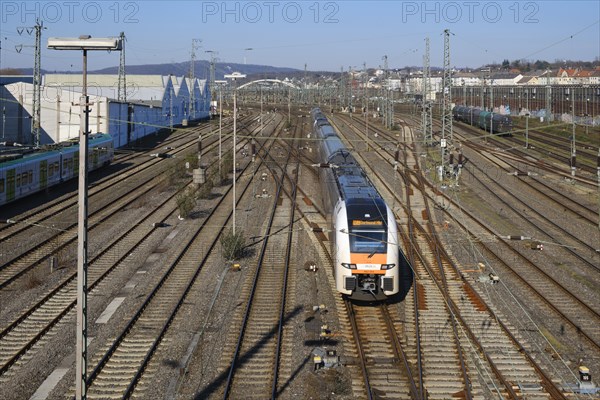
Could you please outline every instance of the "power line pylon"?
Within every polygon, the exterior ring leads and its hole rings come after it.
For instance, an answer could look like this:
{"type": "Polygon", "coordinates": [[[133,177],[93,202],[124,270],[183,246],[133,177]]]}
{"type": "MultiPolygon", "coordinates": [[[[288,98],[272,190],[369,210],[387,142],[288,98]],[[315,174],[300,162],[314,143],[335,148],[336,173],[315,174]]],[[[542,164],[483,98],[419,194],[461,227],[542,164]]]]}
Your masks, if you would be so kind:
{"type": "Polygon", "coordinates": [[[41,31],[44,29],[43,24],[38,18],[34,27],[35,31],[35,48],[33,86],[33,113],[32,117],[31,131],[36,147],[39,147],[40,143],[41,100],[41,31]]]}
{"type": "Polygon", "coordinates": [[[431,103],[429,99],[430,87],[430,44],[429,37],[425,38],[426,46],[425,53],[423,57],[424,63],[423,70],[422,93],[422,129],[425,145],[429,145],[433,142],[432,123],[432,112],[431,103]]]}
{"type": "Polygon", "coordinates": [[[386,84],[385,91],[386,89],[384,103],[382,107],[382,112],[384,120],[384,125],[387,129],[391,129],[391,125],[389,116],[390,114],[390,101],[389,97],[390,91],[390,87],[388,65],[388,56],[384,54],[383,58],[384,64],[383,69],[384,67],[384,80],[386,84]]]}
{"type": "Polygon", "coordinates": [[[195,117],[195,92],[194,88],[195,84],[194,79],[195,81],[195,72],[194,72],[196,56],[196,50],[200,47],[201,39],[192,39],[192,45],[191,58],[189,78],[190,83],[190,87],[188,88],[190,92],[190,101],[189,118],[193,120],[195,117]]]}
{"type": "Polygon", "coordinates": [[[120,32],[120,38],[122,49],[121,47],[120,61],[118,73],[118,102],[125,103],[127,99],[126,88],[126,83],[125,60],[125,36],[124,32],[120,32]]]}
{"type": "Polygon", "coordinates": [[[443,80],[443,86],[442,93],[443,97],[442,114],[442,129],[440,145],[441,149],[442,163],[441,174],[442,172],[442,180],[450,169],[449,161],[453,138],[452,129],[452,100],[451,95],[452,81],[451,83],[452,76],[450,64],[450,32],[447,28],[444,32],[444,57],[443,80]]]}

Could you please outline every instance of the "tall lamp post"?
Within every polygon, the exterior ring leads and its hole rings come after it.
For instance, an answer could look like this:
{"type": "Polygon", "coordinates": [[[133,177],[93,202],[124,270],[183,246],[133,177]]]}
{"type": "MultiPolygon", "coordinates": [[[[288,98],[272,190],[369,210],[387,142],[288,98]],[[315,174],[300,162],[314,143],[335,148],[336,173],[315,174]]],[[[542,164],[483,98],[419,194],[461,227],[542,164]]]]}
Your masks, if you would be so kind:
{"type": "Polygon", "coordinates": [[[87,393],[87,270],[88,266],[87,253],[87,183],[88,161],[89,99],[87,95],[87,51],[113,51],[122,49],[122,43],[120,38],[93,38],[88,35],[83,35],[78,38],[49,38],[47,48],[57,50],[79,50],[83,52],[83,72],[82,95],[80,99],[80,120],[79,143],[80,149],[79,164],[78,229],[77,278],[77,321],[76,344],[76,399],[87,399],[87,393]]]}
{"type": "Polygon", "coordinates": [[[209,77],[209,87],[212,95],[214,89],[215,81],[215,63],[218,59],[215,56],[219,54],[217,51],[211,50],[205,50],[205,53],[209,53],[211,56],[210,66],[209,77]]]}
{"type": "MultiPolygon", "coordinates": [[[[236,153],[237,121],[237,85],[234,89],[234,100],[233,104],[234,110],[234,118],[233,141],[233,222],[233,226],[232,230],[234,237],[236,233],[236,153]]],[[[231,73],[233,74],[224,75],[224,78],[228,79],[232,79],[235,83],[237,79],[245,78],[247,76],[238,72],[231,73]]]]}
{"type": "Polygon", "coordinates": [[[219,179],[221,182],[222,173],[221,169],[222,163],[221,164],[222,158],[222,86],[228,82],[224,80],[215,80],[214,82],[219,88],[219,149],[218,153],[219,167],[219,179]]]}
{"type": "Polygon", "coordinates": [[[259,84],[260,90],[260,105],[261,109],[260,110],[260,131],[261,137],[263,134],[263,89],[262,85],[259,84]]]}

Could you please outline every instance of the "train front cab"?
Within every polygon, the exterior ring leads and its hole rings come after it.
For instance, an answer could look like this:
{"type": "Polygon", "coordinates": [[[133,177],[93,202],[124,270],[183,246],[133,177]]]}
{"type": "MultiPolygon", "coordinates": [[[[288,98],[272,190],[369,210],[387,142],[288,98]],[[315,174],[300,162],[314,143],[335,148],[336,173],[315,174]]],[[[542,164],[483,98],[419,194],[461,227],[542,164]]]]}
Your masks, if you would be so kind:
{"type": "Polygon", "coordinates": [[[383,202],[381,202],[382,209],[387,209],[386,218],[387,227],[381,218],[376,218],[376,210],[364,213],[364,207],[350,205],[350,210],[346,209],[344,202],[339,202],[334,212],[336,223],[335,257],[336,267],[336,289],[354,300],[365,301],[382,301],[395,294],[399,291],[399,266],[396,225],[391,212],[383,202]]]}

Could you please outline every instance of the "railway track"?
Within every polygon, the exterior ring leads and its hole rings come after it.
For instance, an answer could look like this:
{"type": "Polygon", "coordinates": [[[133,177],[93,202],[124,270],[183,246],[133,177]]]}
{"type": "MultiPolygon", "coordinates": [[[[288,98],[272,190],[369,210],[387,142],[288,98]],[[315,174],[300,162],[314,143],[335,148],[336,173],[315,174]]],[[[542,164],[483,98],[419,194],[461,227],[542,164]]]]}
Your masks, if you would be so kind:
{"type": "MultiPolygon", "coordinates": [[[[365,391],[371,394],[375,393],[379,394],[386,393],[393,396],[400,393],[408,393],[411,389],[406,377],[408,368],[406,361],[400,362],[402,352],[399,345],[400,341],[393,328],[393,322],[400,323],[397,318],[393,318],[384,306],[377,309],[379,325],[373,326],[372,312],[370,307],[361,307],[357,309],[352,304],[342,301],[341,296],[336,296],[336,302],[340,306],[347,306],[351,316],[341,324],[355,328],[351,330],[342,330],[344,336],[349,342],[349,346],[355,349],[366,349],[361,351],[360,364],[364,366],[366,375],[359,374],[358,376],[372,376],[366,385],[360,379],[353,383],[355,392],[359,393],[365,391]],[[362,347],[359,337],[370,343],[362,347]],[[395,349],[396,357],[390,355],[390,349],[395,349]],[[397,386],[403,382],[404,388],[397,386]],[[353,316],[360,313],[360,317],[353,316]],[[383,325],[382,329],[377,328],[383,325]]],[[[245,364],[239,380],[243,382],[255,382],[255,385],[242,385],[247,389],[242,392],[229,391],[225,393],[224,397],[230,396],[234,398],[257,396],[259,398],[277,397],[277,393],[267,393],[273,372],[265,373],[263,363],[253,367],[245,364]]],[[[323,216],[303,192],[304,201],[296,203],[304,222],[317,232],[322,241],[325,237],[322,232],[325,222],[323,216]]],[[[293,186],[288,190],[284,184],[280,186],[288,196],[296,192],[296,180],[292,177],[288,177],[289,183],[293,186]]],[[[319,248],[330,262],[326,247],[321,240],[319,248]]],[[[329,280],[333,280],[332,269],[326,268],[329,280]]],[[[247,352],[241,351],[241,355],[251,353],[252,348],[247,348],[247,352]]],[[[264,320],[264,318],[253,318],[249,316],[247,320],[264,320]]],[[[277,371],[277,364],[268,371],[277,371]]],[[[275,299],[271,299],[271,304],[279,302],[275,299]]],[[[270,278],[280,283],[280,278],[270,278]]],[[[268,326],[258,330],[265,331],[268,326]]],[[[265,270],[264,261],[261,270],[265,270]]],[[[292,149],[290,153],[298,153],[292,149]]],[[[250,324],[247,330],[254,325],[250,324]]],[[[416,392],[413,385],[412,390],[416,392]]]]}
{"type": "MultiPolygon", "coordinates": [[[[26,310],[0,332],[0,379],[10,379],[14,374],[14,370],[34,357],[36,349],[40,349],[52,337],[55,326],[61,323],[72,311],[76,303],[76,274],[72,273],[26,310]]],[[[149,211],[136,223],[113,239],[100,254],[90,259],[88,277],[90,291],[95,290],[103,283],[108,276],[120,268],[149,240],[150,236],[156,233],[156,227],[162,226],[170,215],[175,214],[178,207],[176,199],[178,192],[164,197],[157,206],[149,211]]]]}
{"type": "MultiPolygon", "coordinates": [[[[244,312],[235,319],[232,335],[237,334],[232,354],[226,352],[221,359],[222,367],[229,370],[223,389],[223,398],[255,398],[260,399],[277,397],[279,376],[285,366],[280,362],[283,355],[283,345],[290,349],[291,344],[283,341],[283,331],[287,320],[300,311],[298,308],[286,311],[290,272],[295,270],[296,266],[291,259],[294,237],[292,228],[294,224],[298,165],[298,160],[290,165],[292,151],[287,151],[288,157],[279,168],[268,167],[274,177],[277,177],[276,190],[270,214],[263,231],[263,240],[253,276],[243,291],[242,296],[247,304],[244,312]],[[290,181],[285,178],[290,168],[294,168],[295,175],[290,181]],[[284,186],[291,185],[285,190],[288,194],[284,199],[284,186]]],[[[270,153],[277,152],[276,146],[272,146],[270,153]]]]}
{"type": "MultiPolygon", "coordinates": [[[[0,225],[0,233],[3,239],[7,241],[16,236],[22,235],[16,238],[17,244],[20,239],[31,235],[30,231],[37,226],[50,226],[54,223],[65,221],[55,218],[61,211],[77,203],[77,193],[71,193],[22,213],[17,218],[9,217],[10,222],[0,225]]],[[[90,184],[90,197],[107,193],[122,180],[131,177],[153,167],[160,162],[160,158],[154,157],[161,149],[154,148],[140,151],[133,151],[117,155],[109,168],[117,168],[118,171],[111,173],[106,177],[90,184]]],[[[164,154],[170,157],[176,157],[185,154],[185,150],[192,148],[197,135],[202,135],[208,146],[214,142],[215,138],[207,135],[212,134],[210,126],[199,126],[194,128],[183,130],[179,133],[172,135],[160,143],[164,154]]],[[[6,263],[8,257],[14,252],[18,252],[19,248],[7,247],[2,252],[2,262],[6,263]]],[[[241,122],[247,124],[251,123],[251,118],[247,118],[241,122]]],[[[225,129],[233,124],[227,124],[225,129]]]]}
{"type": "MultiPolygon", "coordinates": [[[[415,296],[415,286],[412,290],[414,312],[406,316],[407,325],[404,329],[412,334],[405,344],[412,360],[413,376],[421,378],[417,381],[419,397],[444,398],[450,394],[471,398],[471,390],[465,361],[458,336],[458,329],[443,295],[438,289],[435,280],[432,276],[432,267],[438,264],[436,257],[436,249],[431,247],[422,233],[406,231],[406,227],[418,224],[410,212],[396,218],[400,220],[399,227],[404,230],[405,244],[404,249],[413,263],[417,296],[415,296]],[[426,265],[430,266],[428,271],[426,265]]],[[[404,193],[414,193],[406,197],[406,209],[422,210],[425,206],[425,200],[407,188],[404,193]]],[[[437,279],[443,279],[443,271],[438,271],[437,279]]],[[[388,204],[397,204],[388,196],[388,204]]],[[[406,138],[400,137],[400,142],[405,142],[406,138]]],[[[368,162],[364,160],[360,163],[364,165],[368,162]]],[[[360,140],[358,133],[355,140],[360,140]]],[[[419,166],[413,162],[412,167],[419,166]]]]}
{"type": "MultiPolygon", "coordinates": [[[[75,194],[48,208],[44,207],[39,214],[27,215],[24,223],[12,224],[3,231],[3,254],[4,262],[0,267],[0,291],[75,241],[77,233],[76,226],[77,195],[75,194]],[[37,235],[38,230],[43,235],[37,235]]],[[[90,231],[98,227],[113,215],[115,209],[123,209],[139,200],[156,188],[160,183],[160,179],[155,179],[168,169],[157,157],[143,162],[128,170],[123,174],[102,181],[90,188],[90,210],[89,217],[90,231]],[[159,173],[155,172],[158,167],[159,173]]],[[[169,150],[168,154],[173,157],[184,154],[195,147],[196,138],[175,149],[169,150]]],[[[206,154],[217,145],[214,139],[205,150],[206,154]]]]}
{"type": "MultiPolygon", "coordinates": [[[[460,121],[454,121],[455,126],[470,131],[477,141],[484,140],[493,144],[502,151],[509,152],[521,158],[536,156],[540,163],[547,159],[558,162],[558,165],[570,169],[572,146],[572,124],[560,123],[547,127],[556,129],[562,126],[562,135],[554,132],[546,132],[544,127],[529,127],[528,139],[525,138],[525,126],[514,127],[511,137],[500,137],[496,135],[492,135],[476,126],[475,127],[460,121]],[[528,141],[528,150],[524,150],[528,141]]],[[[577,141],[576,146],[576,152],[578,169],[596,175],[596,163],[598,152],[598,143],[589,143],[589,138],[588,142],[577,141]]],[[[589,134],[582,135],[592,138],[593,131],[589,134]]],[[[433,117],[436,121],[442,119],[433,117]]],[[[421,121],[416,121],[418,125],[421,121]]]]}
{"type": "MultiPolygon", "coordinates": [[[[465,146],[477,151],[480,156],[497,166],[499,171],[503,171],[508,175],[514,175],[518,177],[528,176],[526,184],[531,187],[541,196],[564,208],[568,204],[567,210],[572,213],[574,217],[584,220],[597,227],[598,223],[598,210],[584,204],[566,195],[556,188],[555,182],[548,183],[547,177],[539,173],[543,171],[554,174],[556,170],[543,168],[539,165],[531,167],[525,163],[529,160],[528,156],[520,157],[511,154],[507,154],[504,150],[491,148],[480,143],[471,142],[468,138],[457,132],[456,135],[458,139],[462,138],[465,146]]],[[[472,127],[466,127],[466,131],[473,131],[472,127]]],[[[481,171],[480,167],[477,171],[481,171]]]]}
{"type": "MultiPolygon", "coordinates": [[[[343,339],[345,366],[350,370],[352,391],[356,398],[384,399],[389,398],[421,398],[409,367],[411,356],[410,350],[406,351],[402,348],[402,337],[401,333],[406,321],[398,314],[393,306],[381,305],[382,306],[355,305],[345,299],[340,294],[335,294],[334,299],[339,318],[340,331],[339,336],[343,339]]],[[[303,218],[302,222],[304,229],[313,232],[311,238],[319,255],[321,266],[325,272],[330,287],[335,288],[334,270],[327,237],[325,234],[327,225],[324,215],[313,207],[312,202],[305,201],[297,203],[303,218]]]]}
{"type": "MultiPolygon", "coordinates": [[[[151,381],[157,366],[151,362],[160,345],[168,343],[167,333],[180,308],[192,289],[210,254],[218,243],[221,235],[233,213],[227,206],[233,201],[231,187],[223,195],[207,217],[196,227],[196,231],[188,241],[183,244],[183,249],[171,255],[169,265],[161,279],[114,341],[107,343],[108,349],[95,354],[92,359],[95,366],[88,378],[88,398],[125,397],[145,398],[149,395],[145,390],[151,381]],[[214,226],[221,226],[218,230],[210,229],[214,226]]],[[[249,195],[253,173],[246,174],[252,164],[248,163],[238,174],[243,187],[237,198],[249,195]]]]}
{"type": "MultiPolygon", "coordinates": [[[[585,265],[594,272],[600,270],[600,257],[596,254],[596,246],[581,238],[581,232],[575,232],[564,226],[564,214],[556,221],[557,215],[549,215],[536,209],[537,202],[531,201],[531,197],[525,197],[523,192],[514,190],[514,182],[511,182],[513,187],[508,187],[505,180],[493,177],[486,171],[472,163],[471,168],[467,168],[464,179],[470,179],[477,182],[491,193],[505,208],[510,210],[537,230],[539,235],[545,236],[544,240],[551,243],[560,243],[566,252],[579,262],[585,265]],[[488,182],[492,182],[496,187],[492,188],[488,182]],[[521,210],[528,209],[527,215],[521,210]],[[551,237],[545,232],[553,232],[551,237]],[[502,195],[498,192],[497,187],[499,187],[502,195]],[[587,254],[586,258],[581,254],[587,254]]],[[[556,209],[562,208],[564,212],[568,211],[573,215],[572,217],[588,223],[588,229],[594,231],[598,224],[595,219],[589,218],[583,213],[563,205],[541,190],[537,193],[555,205],[556,209]]],[[[500,161],[486,157],[486,158],[501,167],[500,161]]],[[[523,181],[523,186],[529,187],[532,183],[523,181]]],[[[597,236],[595,240],[600,240],[597,236]]]]}
{"type": "MultiPolygon", "coordinates": [[[[480,371],[483,367],[492,380],[480,379],[485,383],[482,390],[514,397],[520,392],[536,392],[541,396],[562,396],[560,391],[529,356],[521,354],[522,341],[511,334],[513,330],[501,325],[500,321],[482,299],[475,296],[475,290],[469,288],[459,272],[445,253],[441,252],[437,257],[436,263],[431,260],[423,264],[430,266],[438,266],[439,272],[432,271],[427,274],[433,279],[441,292],[446,291],[443,301],[452,312],[452,317],[460,322],[463,345],[468,350],[472,345],[486,356],[481,359],[474,358],[471,371],[480,371]],[[490,332],[499,333],[499,335],[492,334],[492,340],[484,342],[479,338],[488,332],[477,332],[474,328],[482,326],[491,327],[490,332]],[[520,366],[518,375],[511,368],[515,365],[517,359],[520,366]],[[510,349],[512,353],[506,363],[506,352],[510,349]],[[464,343],[466,338],[476,345],[464,343]],[[513,384],[519,388],[516,392],[513,384]]],[[[419,286],[420,280],[417,280],[418,297],[426,299],[431,290],[426,291],[424,286],[419,286]]],[[[426,241],[433,251],[441,245],[430,236],[426,241]]],[[[418,175],[413,166],[406,165],[407,176],[418,175]]],[[[426,237],[432,234],[422,227],[419,233],[426,237]]],[[[426,195],[423,187],[423,200],[426,205],[428,194],[426,195]]],[[[425,248],[426,243],[417,243],[419,248],[425,248]]],[[[451,320],[446,320],[445,329],[449,328],[451,320]]],[[[430,212],[424,210],[422,214],[429,218],[430,212]]],[[[413,186],[418,182],[416,177],[411,179],[413,186]]],[[[432,233],[433,225],[429,224],[428,230],[432,233]]],[[[409,189],[409,193],[414,197],[414,191],[409,189]]],[[[384,158],[389,160],[389,154],[385,154],[384,158]]],[[[419,273],[417,264],[414,273],[419,273]]],[[[417,325],[422,328],[422,320],[417,325]]],[[[425,334],[421,328],[421,337],[425,334]]],[[[474,382],[476,376],[471,375],[474,382]]]]}
{"type": "Polygon", "coordinates": [[[347,336],[352,335],[354,340],[358,362],[362,373],[356,375],[356,378],[363,377],[361,386],[360,379],[354,379],[354,392],[357,394],[362,392],[355,389],[361,388],[369,399],[417,398],[418,391],[408,366],[407,355],[401,345],[401,341],[394,323],[400,322],[394,314],[389,310],[387,305],[367,306],[354,304],[345,299],[346,308],[352,330],[347,336]]]}
{"type": "MultiPolygon", "coordinates": [[[[0,333],[0,382],[11,378],[14,374],[14,369],[31,360],[35,355],[35,350],[41,349],[53,335],[52,331],[55,326],[71,316],[76,305],[76,273],[70,276],[7,326],[0,333]]],[[[101,254],[91,259],[88,267],[89,291],[94,291],[108,276],[125,263],[129,255],[143,244],[154,231],[153,223],[157,221],[164,222],[174,211],[177,207],[174,194],[167,197],[159,207],[144,218],[139,225],[136,225],[119,237],[101,254]]]]}
{"type": "MultiPolygon", "coordinates": [[[[570,147],[563,146],[547,139],[538,139],[544,141],[544,146],[537,147],[530,145],[526,152],[524,148],[524,144],[517,139],[501,137],[484,132],[477,128],[466,124],[458,123],[457,125],[463,132],[467,132],[471,135],[462,141],[463,145],[467,144],[471,145],[471,142],[481,142],[482,133],[486,133],[486,140],[495,145],[493,151],[504,157],[512,157],[521,162],[546,171],[563,176],[566,179],[572,179],[571,160],[571,152],[570,147]],[[553,149],[557,147],[564,149],[564,154],[559,154],[553,149]],[[557,163],[547,162],[549,158],[558,162],[557,163]]],[[[578,168],[581,171],[585,171],[585,177],[580,174],[574,177],[574,181],[595,187],[597,183],[596,175],[597,169],[593,164],[592,160],[597,159],[597,154],[591,154],[581,149],[579,156],[584,155],[588,158],[584,164],[580,162],[578,168]]]]}
{"type": "MultiPolygon", "coordinates": [[[[560,162],[568,166],[570,165],[571,151],[571,139],[565,138],[560,136],[539,131],[531,128],[528,135],[529,148],[542,154],[547,155],[560,162]]],[[[581,168],[582,167],[588,172],[594,172],[594,164],[597,160],[598,148],[589,144],[577,143],[576,150],[576,154],[581,168]]],[[[525,148],[525,137],[512,135],[507,141],[517,145],[522,148],[525,148]]],[[[571,133],[571,125],[566,128],[571,133]]]]}
{"type": "MultiPolygon", "coordinates": [[[[487,224],[460,205],[455,203],[453,198],[444,194],[444,201],[453,206],[455,212],[447,217],[467,232],[474,229],[463,221],[474,221],[477,225],[477,233],[472,236],[471,240],[481,242],[483,237],[493,237],[495,246],[485,246],[487,250],[486,255],[496,261],[502,269],[494,272],[503,274],[509,273],[519,284],[521,290],[533,295],[554,312],[570,327],[573,334],[581,337],[585,340],[597,351],[599,347],[600,331],[597,327],[600,322],[598,310],[593,306],[595,302],[589,299],[582,298],[580,291],[576,286],[570,289],[566,285],[570,282],[562,282],[565,276],[533,261],[532,256],[527,254],[521,249],[510,245],[506,237],[500,236],[489,228],[487,224]]],[[[595,251],[594,247],[567,232],[571,241],[575,242],[576,249],[561,245],[559,250],[567,253],[561,258],[568,259],[569,255],[574,257],[574,261],[586,267],[593,273],[598,270],[598,256],[595,251]]],[[[538,214],[536,218],[531,218],[523,215],[517,207],[512,206],[498,196],[498,191],[474,175],[472,179],[476,180],[490,192],[523,219],[540,231],[540,235],[545,235],[548,229],[540,227],[540,220],[548,219],[543,215],[538,214]]],[[[563,227],[559,224],[552,222],[552,229],[559,231],[564,231],[563,227]]],[[[431,192],[429,196],[434,199],[442,194],[431,192]]],[[[552,242],[558,241],[559,237],[554,235],[549,237],[552,242]]],[[[483,176],[488,174],[480,168],[475,167],[483,176]]],[[[508,197],[513,195],[505,189],[508,197]]],[[[491,177],[489,181],[497,181],[491,177]]],[[[535,213],[535,209],[528,206],[535,213]]],[[[591,228],[595,231],[595,224],[591,228]]]]}

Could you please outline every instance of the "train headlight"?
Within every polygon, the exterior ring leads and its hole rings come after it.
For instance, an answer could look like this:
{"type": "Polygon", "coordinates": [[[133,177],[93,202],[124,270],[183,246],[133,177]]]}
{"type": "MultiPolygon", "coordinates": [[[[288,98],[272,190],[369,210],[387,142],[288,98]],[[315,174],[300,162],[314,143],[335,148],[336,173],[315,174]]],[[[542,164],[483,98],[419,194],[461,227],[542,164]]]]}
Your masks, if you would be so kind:
{"type": "Polygon", "coordinates": [[[395,264],[382,264],[381,266],[381,270],[389,270],[395,267],[395,264]]]}
{"type": "Polygon", "coordinates": [[[351,269],[357,269],[356,264],[346,263],[341,263],[341,264],[344,268],[351,269]]]}

